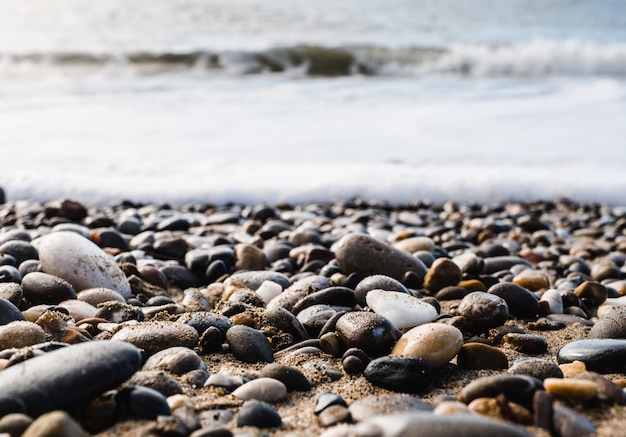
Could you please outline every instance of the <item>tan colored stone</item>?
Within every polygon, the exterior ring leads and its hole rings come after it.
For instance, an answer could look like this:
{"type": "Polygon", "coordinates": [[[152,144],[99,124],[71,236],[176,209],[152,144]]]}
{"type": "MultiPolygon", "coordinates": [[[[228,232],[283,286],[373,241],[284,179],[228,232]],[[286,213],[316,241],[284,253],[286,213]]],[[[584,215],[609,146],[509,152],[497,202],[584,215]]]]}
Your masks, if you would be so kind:
{"type": "Polygon", "coordinates": [[[546,392],[558,398],[574,402],[584,402],[593,399],[598,393],[598,388],[596,383],[590,380],[576,379],[546,378],[543,382],[546,392]]]}

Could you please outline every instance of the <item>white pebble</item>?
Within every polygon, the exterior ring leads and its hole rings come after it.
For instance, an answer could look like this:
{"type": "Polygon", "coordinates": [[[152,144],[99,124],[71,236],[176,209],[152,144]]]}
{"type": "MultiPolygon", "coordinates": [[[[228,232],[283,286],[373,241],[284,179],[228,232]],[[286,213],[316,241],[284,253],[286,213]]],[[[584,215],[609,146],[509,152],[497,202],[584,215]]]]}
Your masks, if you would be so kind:
{"type": "Polygon", "coordinates": [[[262,377],[250,381],[237,388],[237,389],[231,393],[236,397],[243,400],[249,400],[253,399],[268,402],[275,402],[283,400],[287,397],[287,390],[285,385],[281,382],[275,379],[266,377],[262,377]]]}
{"type": "Polygon", "coordinates": [[[282,293],[283,290],[281,285],[275,282],[266,280],[259,286],[256,292],[267,305],[270,301],[274,298],[282,293]]]}
{"type": "Polygon", "coordinates": [[[541,297],[540,301],[547,302],[550,309],[550,314],[562,314],[564,309],[561,294],[558,290],[553,289],[549,289],[545,291],[541,297]]]}
{"type": "Polygon", "coordinates": [[[366,298],[367,305],[376,313],[385,317],[398,329],[410,328],[430,322],[436,319],[438,315],[436,310],[433,306],[405,293],[381,290],[373,290],[367,293],[366,298]]]}

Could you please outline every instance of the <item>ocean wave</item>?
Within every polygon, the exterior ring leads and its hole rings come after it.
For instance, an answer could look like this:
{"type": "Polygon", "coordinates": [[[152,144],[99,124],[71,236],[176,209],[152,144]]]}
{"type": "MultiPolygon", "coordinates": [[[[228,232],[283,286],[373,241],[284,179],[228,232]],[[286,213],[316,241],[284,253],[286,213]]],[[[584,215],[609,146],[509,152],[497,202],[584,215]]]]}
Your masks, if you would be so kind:
{"type": "Polygon", "coordinates": [[[443,48],[433,47],[390,47],[370,45],[335,47],[300,45],[253,51],[245,50],[214,51],[208,50],[173,51],[139,51],[123,53],[58,52],[50,53],[0,53],[0,73],[21,72],[31,69],[41,75],[46,68],[74,71],[113,69],[130,70],[137,74],[188,70],[244,75],[270,73],[283,73],[327,77],[356,75],[413,76],[448,75],[475,77],[512,76],[595,76],[599,75],[626,76],[626,43],[599,44],[594,42],[537,40],[527,44],[503,46],[473,45],[461,44],[443,48]]]}

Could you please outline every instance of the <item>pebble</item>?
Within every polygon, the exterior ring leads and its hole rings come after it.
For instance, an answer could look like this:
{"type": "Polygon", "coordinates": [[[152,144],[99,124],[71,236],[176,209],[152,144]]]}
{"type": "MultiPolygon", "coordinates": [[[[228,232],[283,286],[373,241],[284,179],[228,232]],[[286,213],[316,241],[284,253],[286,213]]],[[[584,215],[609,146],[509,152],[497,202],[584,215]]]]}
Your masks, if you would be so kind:
{"type": "Polygon", "coordinates": [[[428,323],[413,328],[402,335],[393,348],[390,354],[419,358],[425,361],[431,368],[436,369],[445,365],[458,354],[463,345],[463,335],[461,331],[454,326],[438,323],[428,323]]]}
{"type": "Polygon", "coordinates": [[[595,323],[589,332],[588,337],[594,339],[626,339],[626,307],[622,306],[615,306],[606,311],[595,323]]]}
{"type": "Polygon", "coordinates": [[[490,397],[495,397],[502,393],[511,401],[519,404],[525,407],[530,408],[535,391],[544,389],[541,381],[533,377],[524,375],[495,375],[477,379],[465,386],[457,396],[458,400],[467,404],[477,398],[490,397]]]}
{"type": "Polygon", "coordinates": [[[14,321],[6,325],[0,326],[0,350],[12,348],[20,348],[42,343],[46,340],[45,331],[38,325],[28,321],[14,321]]]}
{"type": "Polygon", "coordinates": [[[328,392],[322,392],[316,396],[316,400],[314,410],[314,414],[318,415],[320,413],[325,409],[331,406],[338,406],[347,407],[345,400],[340,396],[336,394],[328,392]]]}
{"type": "Polygon", "coordinates": [[[149,357],[160,351],[171,347],[180,346],[192,349],[197,345],[198,339],[197,331],[188,325],[181,323],[165,321],[149,321],[123,327],[115,333],[111,339],[117,341],[123,341],[134,345],[139,348],[144,350],[149,357]]]}
{"type": "Polygon", "coordinates": [[[273,407],[265,402],[256,400],[249,400],[244,402],[237,415],[237,427],[251,426],[259,428],[274,428],[282,426],[282,420],[280,416],[273,407]]]}
{"type": "Polygon", "coordinates": [[[430,322],[436,319],[438,315],[437,311],[433,306],[418,299],[408,294],[400,293],[392,291],[376,290],[372,290],[367,293],[366,300],[368,306],[376,313],[386,318],[398,329],[410,328],[430,322]]]}
{"type": "Polygon", "coordinates": [[[448,286],[455,286],[462,280],[462,273],[458,265],[448,258],[438,258],[433,263],[424,278],[424,285],[430,292],[434,293],[448,286]]]}
{"type": "Polygon", "coordinates": [[[408,289],[398,280],[385,275],[375,274],[366,277],[359,281],[354,289],[354,293],[357,303],[363,307],[367,305],[366,297],[369,292],[373,290],[378,290],[393,291],[406,294],[409,293],[408,289]]]}
{"type": "Polygon", "coordinates": [[[12,256],[15,261],[15,266],[19,266],[23,262],[27,260],[34,259],[38,259],[38,254],[36,249],[30,242],[16,239],[0,244],[0,253],[12,256]]]}
{"type": "Polygon", "coordinates": [[[39,272],[32,272],[22,278],[21,286],[24,294],[24,298],[29,301],[32,305],[45,304],[57,304],[62,301],[69,299],[76,299],[76,292],[70,283],[56,276],[50,274],[39,272]]]}
{"type": "Polygon", "coordinates": [[[279,402],[287,397],[287,387],[283,383],[276,379],[269,377],[261,377],[245,383],[232,392],[233,396],[243,400],[249,400],[253,399],[266,402],[279,402]]]}
{"type": "Polygon", "coordinates": [[[272,363],[265,366],[261,371],[261,377],[273,378],[283,383],[286,387],[288,391],[298,391],[305,392],[311,390],[311,384],[303,373],[297,368],[275,363],[272,363]]]}
{"type": "Polygon", "coordinates": [[[373,360],[368,364],[363,374],[368,381],[373,385],[393,391],[405,393],[418,393],[424,390],[430,383],[432,379],[432,371],[430,366],[423,359],[403,356],[384,356],[373,360]]]}
{"type": "Polygon", "coordinates": [[[88,303],[96,307],[100,304],[105,302],[112,301],[126,302],[123,296],[119,293],[113,290],[105,288],[99,287],[97,288],[92,288],[83,290],[78,293],[76,297],[77,299],[88,303]]]}
{"type": "Polygon", "coordinates": [[[491,294],[484,292],[472,292],[465,296],[461,301],[457,310],[459,315],[465,318],[471,329],[479,331],[484,331],[501,325],[510,317],[508,305],[505,300],[495,294],[491,294]]]}
{"type": "Polygon", "coordinates": [[[397,280],[402,280],[406,272],[415,272],[422,280],[427,272],[427,268],[419,259],[404,251],[391,246],[368,235],[360,233],[351,233],[346,235],[334,244],[332,248],[341,269],[347,273],[358,273],[364,276],[379,274],[389,276],[397,280]]]}
{"type": "Polygon", "coordinates": [[[71,299],[69,300],[64,300],[58,304],[58,308],[63,308],[68,311],[69,315],[78,323],[85,319],[91,319],[96,318],[97,312],[98,314],[98,309],[92,305],[86,302],[75,299],[71,299]]]}
{"type": "Polygon", "coordinates": [[[7,283],[0,283],[0,298],[5,299],[12,303],[14,306],[19,306],[22,300],[23,296],[23,290],[19,283],[9,282],[7,283]]]}
{"type": "Polygon", "coordinates": [[[191,349],[186,347],[174,346],[155,353],[147,359],[142,368],[145,371],[164,370],[176,375],[181,375],[199,369],[206,369],[206,366],[198,354],[191,349]]]}
{"type": "Polygon", "coordinates": [[[550,360],[538,358],[521,358],[523,359],[516,360],[508,370],[508,374],[526,375],[531,376],[543,381],[547,378],[563,378],[564,376],[560,367],[554,362],[550,360]]]}
{"type": "Polygon", "coordinates": [[[337,320],[336,331],[344,344],[348,347],[353,347],[361,349],[368,355],[377,357],[388,353],[397,340],[395,328],[391,322],[384,317],[374,313],[364,312],[351,312],[344,315],[337,320]]]}
{"type": "Polygon", "coordinates": [[[598,393],[597,384],[593,381],[578,379],[546,378],[543,382],[546,392],[555,397],[564,400],[576,403],[580,403],[588,401],[596,397],[598,393]]]}
{"type": "Polygon", "coordinates": [[[148,387],[138,386],[127,386],[116,393],[115,400],[121,410],[121,414],[123,418],[140,420],[142,419],[153,420],[160,416],[169,416],[171,412],[165,396],[156,390],[148,387]]]}
{"type": "Polygon", "coordinates": [[[602,284],[598,282],[594,281],[585,281],[576,288],[574,292],[578,297],[592,303],[593,306],[597,307],[603,304],[607,299],[608,295],[608,291],[606,287],[602,284]]]}
{"type": "Polygon", "coordinates": [[[561,437],[591,437],[597,435],[597,429],[590,420],[571,409],[563,406],[559,406],[555,405],[553,409],[553,425],[555,434],[561,437]]]}
{"type": "Polygon", "coordinates": [[[416,236],[404,238],[394,243],[393,246],[404,251],[409,253],[413,253],[421,251],[433,252],[435,248],[435,244],[432,238],[424,236],[416,236]]]}
{"type": "Polygon", "coordinates": [[[226,339],[231,351],[236,358],[244,362],[254,363],[255,362],[265,362],[270,363],[274,361],[272,348],[267,338],[262,332],[250,327],[242,325],[234,325],[226,333],[226,339]]]}
{"type": "Polygon", "coordinates": [[[314,305],[323,304],[333,306],[338,306],[351,308],[355,306],[356,303],[353,290],[349,288],[340,286],[333,286],[307,295],[293,306],[292,311],[296,315],[302,310],[314,305]]]}
{"type": "Polygon", "coordinates": [[[548,347],[547,341],[542,337],[537,335],[521,333],[507,333],[502,338],[502,344],[503,346],[525,354],[537,355],[546,352],[548,347]]]}
{"type": "Polygon", "coordinates": [[[20,311],[16,306],[6,299],[0,298],[0,325],[5,325],[15,321],[24,320],[24,317],[20,311]]]}
{"type": "Polygon", "coordinates": [[[545,301],[545,305],[547,305],[547,311],[544,313],[553,314],[562,314],[564,310],[563,302],[561,294],[558,290],[554,289],[547,289],[542,295],[539,302],[541,306],[545,301]]]}
{"type": "Polygon", "coordinates": [[[17,437],[22,436],[24,432],[33,422],[33,418],[21,413],[13,413],[3,416],[0,420],[0,434],[4,433],[9,435],[12,437],[17,437]]]}
{"type": "Polygon", "coordinates": [[[364,397],[354,401],[350,404],[349,409],[352,417],[355,422],[359,422],[364,421],[374,416],[383,415],[388,415],[396,413],[411,412],[430,412],[434,410],[430,404],[423,401],[414,396],[405,394],[382,394],[364,397]]]}
{"type": "Polygon", "coordinates": [[[94,243],[74,232],[68,231],[60,231],[51,233],[41,238],[37,243],[38,254],[44,272],[60,277],[70,283],[76,291],[81,291],[89,288],[100,287],[109,288],[118,292],[125,298],[130,297],[131,293],[130,285],[124,274],[111,257],[105,253],[94,243]]]}
{"type": "Polygon", "coordinates": [[[524,429],[505,422],[477,415],[463,414],[442,415],[422,412],[416,412],[374,417],[356,426],[353,434],[343,434],[344,436],[353,435],[362,435],[381,437],[420,436],[418,435],[447,437],[462,436],[490,436],[511,437],[530,437],[529,433],[524,429]]]}
{"type": "MultiPolygon", "coordinates": [[[[52,410],[77,406],[89,401],[107,390],[113,389],[129,378],[139,369],[142,359],[141,351],[131,344],[113,341],[89,342],[61,348],[11,366],[0,372],[0,391],[6,399],[13,399],[13,408],[19,406],[25,414],[35,417],[52,410]]],[[[19,412],[14,409],[10,411],[5,410],[12,405],[3,404],[0,413],[19,412]]]]}
{"type": "Polygon", "coordinates": [[[88,435],[74,419],[66,411],[52,411],[42,415],[33,421],[33,422],[22,435],[22,437],[87,437],[88,435]]]}
{"type": "Polygon", "coordinates": [[[581,361],[585,364],[586,369],[600,373],[622,373],[626,372],[626,339],[586,339],[571,342],[560,349],[557,356],[559,364],[581,361]]]}
{"type": "Polygon", "coordinates": [[[527,409],[513,402],[507,402],[505,398],[476,398],[468,406],[468,410],[484,416],[489,416],[498,419],[507,420],[522,425],[533,425],[533,414],[527,409]]]}
{"type": "Polygon", "coordinates": [[[550,281],[548,276],[545,272],[536,270],[528,269],[524,270],[513,277],[511,282],[533,292],[548,289],[550,286],[550,281]]]}
{"type": "Polygon", "coordinates": [[[339,423],[344,423],[352,421],[352,417],[350,412],[348,408],[344,406],[340,405],[332,405],[320,412],[317,417],[318,422],[322,427],[326,427],[333,426],[339,423]]]}
{"type": "Polygon", "coordinates": [[[535,295],[525,288],[517,284],[510,282],[502,282],[492,286],[488,289],[488,293],[498,296],[505,300],[508,306],[509,312],[513,316],[524,319],[532,319],[536,317],[539,312],[539,302],[535,295]]]}
{"type": "Polygon", "coordinates": [[[462,368],[471,370],[494,369],[508,369],[508,360],[506,354],[496,347],[481,343],[475,342],[470,342],[462,345],[457,356],[457,365],[462,368]]]}
{"type": "Polygon", "coordinates": [[[138,385],[147,387],[155,390],[167,397],[174,395],[183,393],[183,389],[179,382],[165,372],[160,370],[152,370],[148,371],[137,371],[128,382],[129,385],[138,385]]]}
{"type": "Polygon", "coordinates": [[[516,256],[504,255],[499,256],[495,256],[484,258],[484,274],[490,275],[497,272],[509,270],[513,267],[517,265],[522,265],[527,267],[532,268],[532,264],[523,258],[516,256]]]}

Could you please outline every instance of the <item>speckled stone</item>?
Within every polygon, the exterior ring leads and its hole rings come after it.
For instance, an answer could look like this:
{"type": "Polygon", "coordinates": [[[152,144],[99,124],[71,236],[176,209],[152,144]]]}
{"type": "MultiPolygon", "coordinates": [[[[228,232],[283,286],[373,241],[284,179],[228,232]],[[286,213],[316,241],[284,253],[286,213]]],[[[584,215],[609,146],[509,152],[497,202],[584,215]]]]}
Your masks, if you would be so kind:
{"type": "Polygon", "coordinates": [[[134,345],[144,350],[148,356],[152,355],[162,350],[176,346],[180,346],[192,349],[197,345],[198,339],[197,331],[191,327],[182,323],[163,321],[155,321],[153,322],[143,322],[133,325],[124,326],[112,336],[112,340],[123,341],[134,345]]]}
{"type": "Polygon", "coordinates": [[[43,304],[57,304],[62,301],[69,299],[76,299],[76,292],[70,283],[57,276],[40,272],[32,272],[23,277],[21,284],[24,294],[25,299],[29,301],[32,305],[43,304]]]}
{"type": "Polygon", "coordinates": [[[563,378],[563,373],[559,366],[554,362],[546,359],[536,358],[524,358],[515,361],[512,366],[508,369],[508,373],[511,374],[525,375],[532,376],[540,380],[544,380],[547,378],[563,378]]]}
{"type": "Polygon", "coordinates": [[[349,408],[354,422],[360,422],[379,415],[388,415],[396,413],[411,412],[429,412],[433,411],[433,407],[429,404],[419,399],[413,395],[401,394],[382,394],[369,396],[356,400],[350,404],[349,408]]]}
{"type": "Polygon", "coordinates": [[[28,428],[22,435],[22,437],[87,437],[88,435],[74,419],[66,411],[52,411],[38,417],[28,428]]]}
{"type": "Polygon", "coordinates": [[[77,299],[88,303],[96,307],[100,304],[105,302],[114,300],[122,302],[126,301],[123,296],[119,293],[113,290],[105,288],[99,287],[101,288],[92,288],[83,290],[77,293],[77,299]]]}
{"type": "Polygon", "coordinates": [[[434,306],[420,300],[408,294],[382,290],[371,290],[366,297],[367,305],[376,313],[388,319],[396,328],[401,329],[410,328],[430,322],[436,319],[438,315],[437,311],[434,306]]]}
{"type": "Polygon", "coordinates": [[[465,318],[471,329],[479,331],[484,331],[502,325],[510,317],[508,305],[505,300],[496,295],[483,292],[472,292],[463,298],[460,303],[458,309],[458,314],[465,318]]]}
{"type": "Polygon", "coordinates": [[[181,375],[194,370],[201,369],[205,369],[206,367],[199,355],[194,351],[187,347],[174,346],[157,352],[148,358],[141,369],[145,371],[165,370],[176,375],[181,375]]]}
{"type": "Polygon", "coordinates": [[[0,350],[12,348],[20,348],[42,343],[46,340],[45,331],[38,325],[28,321],[15,321],[6,325],[0,326],[0,350]]]}
{"type": "Polygon", "coordinates": [[[589,332],[588,337],[598,339],[626,339],[626,307],[622,306],[615,306],[606,311],[598,321],[594,325],[589,332]]]}

